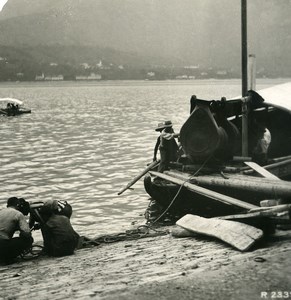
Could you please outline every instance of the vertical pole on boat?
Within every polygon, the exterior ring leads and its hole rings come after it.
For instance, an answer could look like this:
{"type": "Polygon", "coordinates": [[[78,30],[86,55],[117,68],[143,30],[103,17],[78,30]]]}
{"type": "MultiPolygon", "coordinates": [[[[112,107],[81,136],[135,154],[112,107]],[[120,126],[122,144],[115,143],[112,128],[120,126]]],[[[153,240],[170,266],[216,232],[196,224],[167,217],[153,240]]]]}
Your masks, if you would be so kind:
{"type": "Polygon", "coordinates": [[[248,57],[248,90],[252,90],[255,91],[256,89],[256,58],[254,54],[250,54],[248,57]]]}
{"type": "MultiPolygon", "coordinates": [[[[247,64],[248,64],[247,43],[247,0],[241,0],[241,41],[242,73],[242,96],[245,97],[247,96],[248,89],[248,85],[247,81],[248,77],[247,64]]],[[[244,98],[242,105],[242,156],[248,156],[248,101],[244,98]]]]}
{"type": "Polygon", "coordinates": [[[247,67],[248,61],[247,40],[247,0],[241,0],[241,47],[242,67],[242,95],[244,98],[247,94],[248,88],[247,80],[248,72],[247,67]]]}

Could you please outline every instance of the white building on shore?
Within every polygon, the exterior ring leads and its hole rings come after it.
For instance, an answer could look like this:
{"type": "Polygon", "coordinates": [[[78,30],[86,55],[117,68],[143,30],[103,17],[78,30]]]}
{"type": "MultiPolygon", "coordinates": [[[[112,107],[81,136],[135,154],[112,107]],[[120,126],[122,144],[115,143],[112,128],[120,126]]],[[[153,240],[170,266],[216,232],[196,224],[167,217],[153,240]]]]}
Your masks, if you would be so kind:
{"type": "Polygon", "coordinates": [[[78,75],[75,77],[77,81],[78,80],[101,80],[102,78],[103,77],[99,74],[92,73],[89,75],[78,75]]]}

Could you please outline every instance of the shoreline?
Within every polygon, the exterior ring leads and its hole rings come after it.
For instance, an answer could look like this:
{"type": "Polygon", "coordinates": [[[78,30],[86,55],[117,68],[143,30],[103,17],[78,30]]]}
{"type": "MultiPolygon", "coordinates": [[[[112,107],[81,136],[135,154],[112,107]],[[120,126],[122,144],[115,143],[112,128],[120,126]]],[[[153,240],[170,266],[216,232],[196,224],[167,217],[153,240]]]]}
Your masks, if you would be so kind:
{"type": "MultiPolygon", "coordinates": [[[[218,83],[222,84],[233,83],[241,85],[241,80],[238,78],[225,78],[221,79],[215,78],[208,78],[206,79],[199,79],[177,80],[170,79],[160,80],[101,80],[73,80],[51,81],[1,81],[0,84],[1,87],[19,87],[34,86],[43,87],[66,86],[72,86],[76,85],[81,86],[121,86],[130,84],[131,85],[170,85],[186,85],[205,84],[218,83]]],[[[291,78],[285,77],[280,78],[257,78],[257,85],[264,85],[268,84],[273,85],[277,84],[290,82],[291,78]]]]}
{"type": "Polygon", "coordinates": [[[217,240],[203,237],[174,238],[170,234],[116,242],[77,250],[74,255],[60,258],[40,257],[34,260],[24,261],[7,266],[0,266],[0,299],[116,299],[151,299],[157,296],[161,299],[261,299],[261,292],[267,292],[270,300],[272,292],[289,291],[291,296],[289,261],[291,253],[291,230],[281,231],[277,230],[275,234],[269,237],[257,248],[248,252],[240,252],[217,240]]]}

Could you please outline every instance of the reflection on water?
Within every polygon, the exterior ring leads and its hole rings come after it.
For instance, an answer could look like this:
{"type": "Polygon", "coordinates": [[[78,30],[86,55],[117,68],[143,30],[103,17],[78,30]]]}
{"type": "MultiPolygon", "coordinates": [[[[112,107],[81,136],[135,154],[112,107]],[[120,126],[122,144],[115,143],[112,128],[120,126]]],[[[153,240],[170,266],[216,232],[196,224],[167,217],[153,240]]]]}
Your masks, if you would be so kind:
{"type": "Polygon", "coordinates": [[[14,196],[23,197],[30,201],[54,199],[67,200],[73,205],[74,213],[72,219],[73,226],[82,234],[90,236],[125,230],[134,221],[143,222],[143,213],[148,203],[148,195],[144,192],[142,179],[134,185],[134,191],[126,191],[122,196],[117,196],[117,192],[142,170],[152,159],[154,146],[157,135],[154,129],[159,121],[171,119],[177,132],[189,114],[189,98],[194,94],[201,98],[211,99],[223,96],[229,97],[240,94],[240,81],[227,82],[211,81],[189,82],[126,82],[85,84],[67,83],[45,84],[1,84],[0,97],[14,97],[24,100],[26,106],[32,109],[32,113],[16,117],[0,117],[0,130],[1,134],[0,149],[0,174],[1,190],[0,205],[4,205],[8,197],[14,196]]]}

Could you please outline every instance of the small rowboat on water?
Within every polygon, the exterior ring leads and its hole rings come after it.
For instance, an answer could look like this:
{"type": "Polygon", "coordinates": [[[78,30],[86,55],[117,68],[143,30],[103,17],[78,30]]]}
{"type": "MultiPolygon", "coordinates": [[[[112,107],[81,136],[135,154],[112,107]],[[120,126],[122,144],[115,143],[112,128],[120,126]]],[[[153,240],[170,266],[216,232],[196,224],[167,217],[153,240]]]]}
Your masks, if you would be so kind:
{"type": "Polygon", "coordinates": [[[31,113],[31,109],[24,108],[23,103],[24,102],[18,99],[6,97],[7,98],[0,98],[0,115],[13,116],[21,115],[22,114],[31,113]]]}

